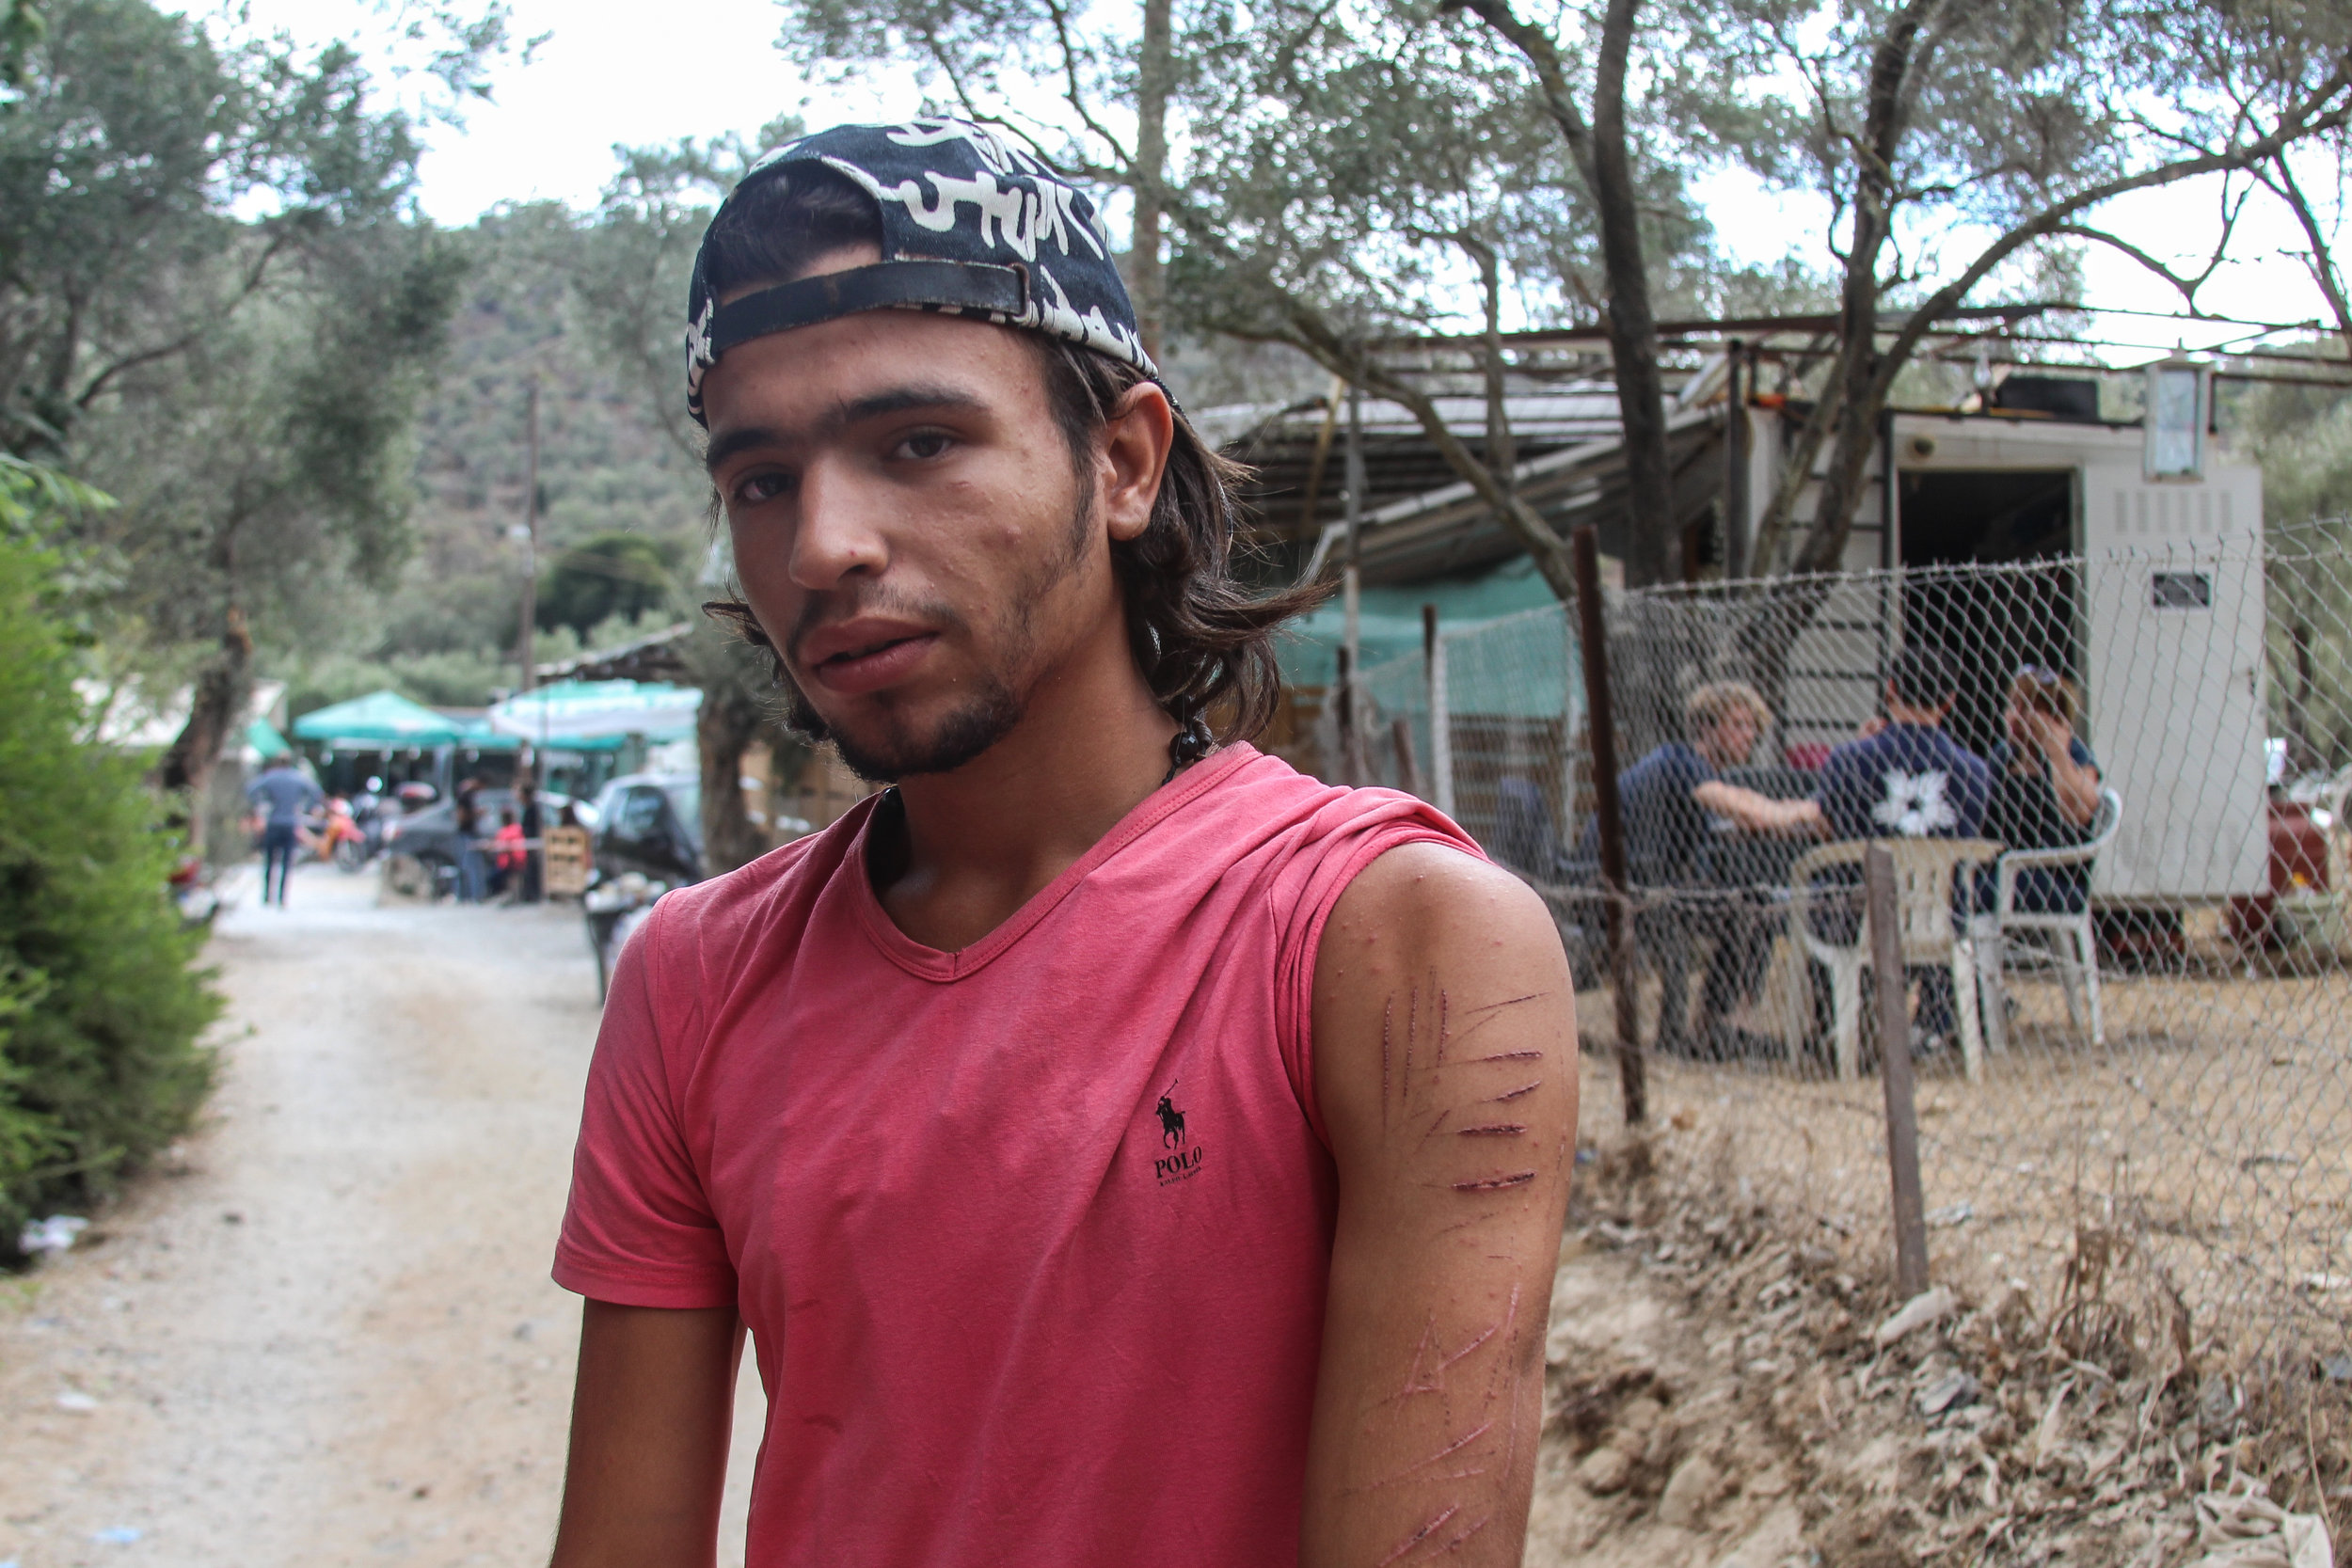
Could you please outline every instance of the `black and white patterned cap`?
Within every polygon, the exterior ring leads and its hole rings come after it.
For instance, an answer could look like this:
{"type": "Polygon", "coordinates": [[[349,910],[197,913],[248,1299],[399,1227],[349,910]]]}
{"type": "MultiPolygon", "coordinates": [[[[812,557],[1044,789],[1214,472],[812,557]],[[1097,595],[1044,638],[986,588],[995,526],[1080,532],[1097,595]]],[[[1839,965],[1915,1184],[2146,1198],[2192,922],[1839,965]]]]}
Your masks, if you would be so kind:
{"type": "Polygon", "coordinates": [[[797,166],[818,164],[847,177],[877,198],[883,238],[880,263],[758,291],[723,307],[707,287],[705,253],[698,253],[690,292],[687,345],[688,408],[698,422],[706,422],[701,395],[704,374],[729,348],[751,339],[870,309],[907,309],[973,316],[1068,340],[1132,365],[1156,381],[1159,372],[1141,346],[1134,311],[1090,198],[1032,154],[986,127],[954,119],[920,119],[898,125],[842,125],[788,142],[761,158],[727,200],[797,166]]]}

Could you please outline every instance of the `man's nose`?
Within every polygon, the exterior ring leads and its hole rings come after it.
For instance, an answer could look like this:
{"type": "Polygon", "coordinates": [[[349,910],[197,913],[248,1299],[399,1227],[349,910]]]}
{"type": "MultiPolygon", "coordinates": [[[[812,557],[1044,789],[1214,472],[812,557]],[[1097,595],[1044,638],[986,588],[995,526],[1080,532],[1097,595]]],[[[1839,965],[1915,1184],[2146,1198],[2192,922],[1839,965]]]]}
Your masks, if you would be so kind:
{"type": "Polygon", "coordinates": [[[883,517],[871,486],[836,465],[821,461],[811,463],[800,477],[797,520],[790,566],[794,585],[810,592],[826,592],[837,587],[844,578],[859,573],[879,577],[890,559],[887,542],[880,525],[883,517]]]}

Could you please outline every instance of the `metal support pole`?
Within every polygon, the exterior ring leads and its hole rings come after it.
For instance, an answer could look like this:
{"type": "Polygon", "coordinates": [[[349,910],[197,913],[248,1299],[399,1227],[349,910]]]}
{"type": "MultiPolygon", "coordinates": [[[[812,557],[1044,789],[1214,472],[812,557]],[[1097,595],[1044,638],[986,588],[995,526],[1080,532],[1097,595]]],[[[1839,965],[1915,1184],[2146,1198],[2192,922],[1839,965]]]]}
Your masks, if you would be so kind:
{"type": "Polygon", "coordinates": [[[1407,794],[1425,798],[1409,719],[1400,716],[1392,721],[1391,728],[1392,745],[1397,758],[1400,788],[1407,794]]]}
{"type": "Polygon", "coordinates": [[[1368,782],[1368,757],[1355,688],[1361,667],[1360,632],[1360,539],[1366,473],[1362,445],[1360,388],[1351,384],[1348,389],[1348,427],[1345,451],[1345,545],[1343,578],[1343,638],[1342,728],[1342,766],[1347,784],[1359,785],[1368,782]]]}
{"type": "Polygon", "coordinates": [[[1754,372],[1743,365],[1744,344],[1736,338],[1728,344],[1725,424],[1726,465],[1724,496],[1724,563],[1725,578],[1737,579],[1747,576],[1750,531],[1750,426],[1747,404],[1754,372]]]}
{"type": "Polygon", "coordinates": [[[1909,1053],[1909,1023],[1893,856],[1884,844],[1872,843],[1865,852],[1865,885],[1875,988],[1891,1181],[1898,1294],[1906,1301],[1927,1290],[1929,1282],[1913,1067],[1909,1053]]]}
{"type": "Polygon", "coordinates": [[[1350,650],[1344,641],[1339,647],[1339,673],[1331,681],[1331,701],[1339,726],[1339,782],[1353,788],[1365,781],[1354,762],[1361,749],[1355,740],[1355,658],[1350,658],[1350,650]]]}
{"type": "Polygon", "coordinates": [[[1639,1126],[1646,1121],[1646,1077],[1639,1030],[1637,977],[1631,916],[1628,898],[1624,828],[1609,683],[1605,621],[1600,592],[1597,529],[1589,524],[1573,531],[1572,558],[1577,589],[1581,660],[1587,704],[1602,884],[1617,1037],[1620,1082],[1626,1123],[1639,1126]]]}
{"type": "Polygon", "coordinates": [[[1454,800],[1447,652],[1438,629],[1438,610],[1435,603],[1422,606],[1424,659],[1430,739],[1431,802],[1449,818],[1454,815],[1454,800]]]}

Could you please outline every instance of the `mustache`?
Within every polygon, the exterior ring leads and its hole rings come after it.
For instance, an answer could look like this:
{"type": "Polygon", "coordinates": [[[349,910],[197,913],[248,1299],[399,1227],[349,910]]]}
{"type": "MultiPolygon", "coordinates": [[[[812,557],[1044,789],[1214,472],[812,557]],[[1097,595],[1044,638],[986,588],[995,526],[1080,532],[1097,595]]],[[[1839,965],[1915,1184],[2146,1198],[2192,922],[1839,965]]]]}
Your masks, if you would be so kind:
{"type": "Polygon", "coordinates": [[[967,630],[967,618],[944,599],[930,598],[863,585],[855,588],[831,590],[812,594],[797,615],[785,642],[785,650],[794,666],[802,665],[801,651],[807,639],[829,626],[870,615],[911,621],[944,632],[967,630]]]}

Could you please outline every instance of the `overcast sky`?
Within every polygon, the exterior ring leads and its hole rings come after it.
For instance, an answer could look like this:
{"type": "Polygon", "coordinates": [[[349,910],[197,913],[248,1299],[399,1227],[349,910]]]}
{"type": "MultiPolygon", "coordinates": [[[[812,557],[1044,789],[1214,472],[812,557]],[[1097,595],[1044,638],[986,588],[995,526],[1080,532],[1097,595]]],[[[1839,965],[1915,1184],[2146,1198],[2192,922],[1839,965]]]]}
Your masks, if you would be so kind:
{"type": "MultiPolygon", "coordinates": [[[[513,0],[516,37],[548,36],[529,64],[510,58],[494,73],[494,101],[469,106],[464,128],[434,126],[421,169],[421,204],[437,222],[463,226],[498,202],[547,198],[591,206],[613,167],[612,149],[736,131],[748,136],[779,113],[803,112],[813,123],[899,117],[914,106],[918,91],[912,81],[849,92],[810,87],[775,51],[782,13],[772,0],[691,0],[662,8],[604,0],[513,0]]],[[[2316,317],[2324,305],[2302,267],[2280,255],[2296,239],[2282,214],[2254,212],[2240,235],[2242,261],[2223,270],[2200,296],[2206,309],[2278,322],[2316,317]]],[[[1746,176],[1706,181],[1701,191],[1725,248],[1745,260],[1771,261],[1797,236],[1819,230],[1819,211],[1762,191],[1746,176]]],[[[393,0],[250,0],[251,24],[315,43],[339,36],[358,41],[383,76],[399,69],[402,55],[384,24],[393,0]]],[[[2217,230],[2210,188],[2146,193],[2106,210],[2106,224],[2159,255],[2191,251],[2217,230]]],[[[2090,297],[2109,308],[2173,312],[2179,298],[2137,266],[2101,246],[2089,259],[2090,297]]],[[[2217,332],[2113,315],[2096,324],[2100,335],[2165,347],[2185,332],[2190,348],[2217,341],[2217,332]]],[[[2126,352],[2110,357],[2127,364],[2149,356],[2126,352]]],[[[1808,259],[1824,260],[1816,238],[1808,259]]]]}

